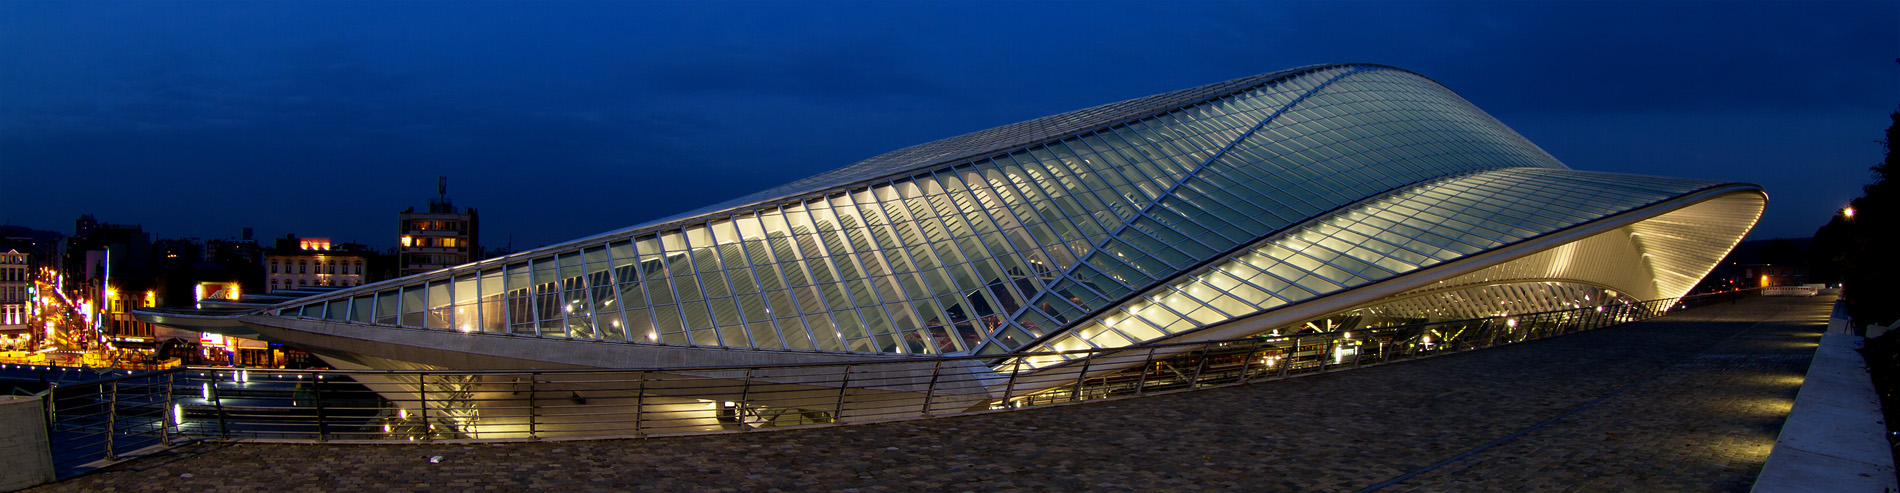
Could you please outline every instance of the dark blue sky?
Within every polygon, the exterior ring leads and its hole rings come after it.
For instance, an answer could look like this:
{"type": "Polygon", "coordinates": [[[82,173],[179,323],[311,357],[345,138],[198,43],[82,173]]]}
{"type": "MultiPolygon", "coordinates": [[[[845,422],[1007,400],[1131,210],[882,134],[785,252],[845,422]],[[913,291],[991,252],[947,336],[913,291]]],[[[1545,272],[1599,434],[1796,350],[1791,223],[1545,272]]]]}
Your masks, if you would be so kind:
{"type": "Polygon", "coordinates": [[[1083,107],[1307,64],[1368,61],[1406,67],[1445,83],[1575,168],[1754,182],[1769,188],[1771,207],[1752,237],[1807,236],[1858,192],[1881,151],[1877,143],[1900,96],[1900,2],[1513,2],[1509,3],[857,2],[770,3],[400,2],[46,2],[0,1],[0,222],[68,232],[81,212],[113,223],[139,223],[159,237],[230,237],[250,225],[264,238],[292,233],[392,247],[396,212],[432,197],[436,175],[451,175],[451,198],[481,211],[486,245],[526,248],[615,229],[782,183],[904,146],[1083,107]]]}

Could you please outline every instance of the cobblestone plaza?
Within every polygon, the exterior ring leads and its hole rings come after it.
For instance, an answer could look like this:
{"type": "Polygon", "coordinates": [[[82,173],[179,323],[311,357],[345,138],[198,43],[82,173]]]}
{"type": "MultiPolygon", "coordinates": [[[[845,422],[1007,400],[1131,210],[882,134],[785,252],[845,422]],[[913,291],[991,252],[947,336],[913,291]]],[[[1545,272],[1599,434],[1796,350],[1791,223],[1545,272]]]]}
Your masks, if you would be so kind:
{"type": "Polygon", "coordinates": [[[1220,389],[992,414],[881,424],[746,434],[635,440],[368,446],[241,444],[197,444],[31,491],[304,491],[337,490],[443,491],[542,488],[576,491],[768,491],[773,490],[948,491],[1229,489],[1303,491],[1355,491],[1410,475],[1385,491],[1746,491],[1764,462],[1800,385],[1833,298],[1752,298],[1691,310],[1660,319],[1420,361],[1220,389]]]}

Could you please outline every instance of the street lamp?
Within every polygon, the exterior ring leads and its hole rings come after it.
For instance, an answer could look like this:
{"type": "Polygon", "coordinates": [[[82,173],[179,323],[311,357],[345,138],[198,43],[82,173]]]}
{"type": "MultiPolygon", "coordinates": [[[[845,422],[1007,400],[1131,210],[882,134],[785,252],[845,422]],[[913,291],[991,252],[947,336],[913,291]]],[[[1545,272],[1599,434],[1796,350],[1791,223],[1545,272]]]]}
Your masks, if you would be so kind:
{"type": "Polygon", "coordinates": [[[1844,218],[1848,219],[1852,219],[1855,214],[1855,210],[1852,206],[1848,206],[1842,210],[1842,214],[1844,218]]]}

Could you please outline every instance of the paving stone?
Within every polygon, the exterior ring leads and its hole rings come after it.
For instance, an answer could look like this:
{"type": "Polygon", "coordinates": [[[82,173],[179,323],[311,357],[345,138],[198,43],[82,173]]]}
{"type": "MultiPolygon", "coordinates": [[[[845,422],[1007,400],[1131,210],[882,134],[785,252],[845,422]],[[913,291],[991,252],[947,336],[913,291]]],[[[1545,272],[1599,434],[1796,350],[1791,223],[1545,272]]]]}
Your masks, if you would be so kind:
{"type": "Polygon", "coordinates": [[[999,413],[894,423],[760,433],[648,439],[491,444],[338,445],[202,444],[183,447],[31,491],[441,491],[551,489],[574,491],[1020,491],[1047,490],[1133,491],[1216,489],[1258,491],[1355,491],[1422,470],[1388,491],[1507,491],[1746,490],[1753,482],[1793,401],[1829,310],[1832,298],[1758,298],[1683,312],[1658,320],[1412,362],[1209,390],[999,413]],[[1472,451],[1522,431],[1522,435],[1480,451],[1472,451]]]}

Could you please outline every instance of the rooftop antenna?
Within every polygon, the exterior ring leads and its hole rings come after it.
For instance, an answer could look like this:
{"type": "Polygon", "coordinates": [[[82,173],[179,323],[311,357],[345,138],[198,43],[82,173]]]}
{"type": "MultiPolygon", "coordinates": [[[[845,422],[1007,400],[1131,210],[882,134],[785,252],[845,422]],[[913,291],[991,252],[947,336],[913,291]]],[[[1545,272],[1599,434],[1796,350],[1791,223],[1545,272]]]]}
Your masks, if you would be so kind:
{"type": "Polygon", "coordinates": [[[455,211],[452,205],[446,197],[447,181],[447,176],[438,176],[438,198],[430,202],[430,213],[454,213],[455,211]]]}

